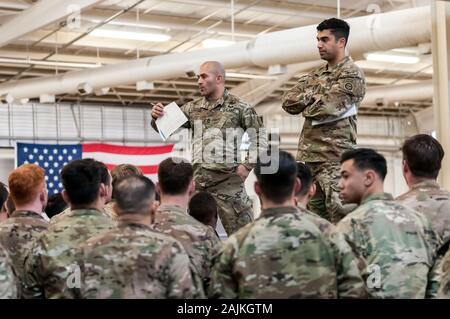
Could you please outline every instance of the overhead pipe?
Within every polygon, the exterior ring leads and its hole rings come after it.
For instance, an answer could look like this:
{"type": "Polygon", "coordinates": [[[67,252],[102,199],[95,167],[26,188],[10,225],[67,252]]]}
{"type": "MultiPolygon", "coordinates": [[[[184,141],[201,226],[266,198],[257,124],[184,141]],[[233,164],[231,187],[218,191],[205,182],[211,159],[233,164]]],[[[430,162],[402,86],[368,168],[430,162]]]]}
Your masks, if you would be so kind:
{"type": "MultiPolygon", "coordinates": [[[[52,94],[77,93],[77,88],[80,83],[89,83],[94,89],[104,87],[114,87],[143,80],[153,81],[158,80],[165,80],[195,73],[201,63],[207,60],[216,60],[222,62],[226,68],[236,68],[253,65],[264,67],[276,64],[290,64],[315,60],[318,56],[315,37],[316,32],[315,25],[302,27],[258,35],[255,39],[238,43],[229,47],[207,49],[149,57],[88,70],[72,71],[60,75],[15,81],[0,85],[0,95],[4,96],[8,93],[16,99],[36,97],[43,93],[52,94]]],[[[430,7],[427,6],[348,19],[352,31],[348,49],[353,56],[370,51],[386,50],[394,48],[412,46],[431,41],[430,7]]]]}

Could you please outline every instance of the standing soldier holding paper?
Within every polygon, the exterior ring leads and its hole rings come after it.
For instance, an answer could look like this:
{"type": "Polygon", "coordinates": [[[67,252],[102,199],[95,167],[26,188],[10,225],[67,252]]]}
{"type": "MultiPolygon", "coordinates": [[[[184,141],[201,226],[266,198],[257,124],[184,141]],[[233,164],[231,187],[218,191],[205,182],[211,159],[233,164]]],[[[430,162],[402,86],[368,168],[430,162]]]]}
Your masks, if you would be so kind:
{"type": "MultiPolygon", "coordinates": [[[[181,109],[188,119],[184,127],[193,129],[193,156],[194,178],[197,191],[207,191],[215,197],[219,208],[218,212],[228,236],[253,220],[253,214],[251,201],[245,192],[243,182],[256,162],[256,158],[250,158],[250,151],[244,163],[240,159],[240,148],[243,131],[247,131],[250,139],[250,150],[257,151],[266,144],[265,135],[260,132],[263,127],[263,121],[256,113],[252,107],[238,97],[231,94],[225,87],[225,70],[221,63],[214,61],[208,61],[201,64],[198,80],[199,91],[203,97],[182,105],[181,109]]],[[[151,110],[152,126],[157,131],[155,120],[164,115],[164,106],[158,102],[151,110]]]]}
{"type": "Polygon", "coordinates": [[[348,39],[350,28],[346,22],[339,19],[333,18],[324,21],[317,26],[317,45],[321,58],[329,63],[301,77],[296,85],[283,96],[282,107],[285,111],[291,114],[297,114],[302,113],[305,119],[299,142],[297,160],[304,162],[311,168],[316,185],[316,194],[311,200],[308,208],[331,222],[336,223],[355,207],[351,205],[342,205],[339,196],[338,184],[340,167],[339,160],[341,156],[345,151],[355,148],[356,144],[357,122],[356,112],[365,94],[365,80],[362,70],[354,63],[350,57],[345,55],[345,49],[348,39]]]}

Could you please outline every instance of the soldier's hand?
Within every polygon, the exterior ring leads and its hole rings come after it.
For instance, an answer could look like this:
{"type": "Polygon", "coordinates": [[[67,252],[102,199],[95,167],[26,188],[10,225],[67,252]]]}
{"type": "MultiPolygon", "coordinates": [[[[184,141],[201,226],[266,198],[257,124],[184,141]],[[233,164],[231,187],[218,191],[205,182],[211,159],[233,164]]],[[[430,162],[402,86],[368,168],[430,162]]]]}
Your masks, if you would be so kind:
{"type": "Polygon", "coordinates": [[[248,176],[250,172],[244,165],[241,164],[237,166],[236,171],[237,174],[244,182],[248,176]]]}
{"type": "Polygon", "coordinates": [[[164,114],[164,107],[162,103],[158,103],[154,105],[151,111],[151,115],[153,119],[156,119],[163,116],[164,114]]]}

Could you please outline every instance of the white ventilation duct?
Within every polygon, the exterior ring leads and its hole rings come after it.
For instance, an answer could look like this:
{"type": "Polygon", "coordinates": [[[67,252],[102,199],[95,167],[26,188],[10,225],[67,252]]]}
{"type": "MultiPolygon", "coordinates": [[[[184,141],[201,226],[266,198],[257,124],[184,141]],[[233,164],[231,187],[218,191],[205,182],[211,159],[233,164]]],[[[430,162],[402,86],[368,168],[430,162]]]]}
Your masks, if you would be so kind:
{"type": "MultiPolygon", "coordinates": [[[[238,43],[226,48],[203,49],[189,52],[177,53],[135,60],[88,70],[71,71],[61,75],[10,82],[0,85],[0,95],[10,94],[16,99],[27,97],[36,97],[43,93],[52,94],[77,93],[77,88],[80,83],[88,83],[95,89],[103,87],[115,87],[119,85],[130,84],[143,80],[149,81],[170,79],[185,75],[189,71],[196,70],[201,63],[207,60],[217,60],[223,63],[227,69],[253,65],[265,67],[275,64],[290,64],[315,60],[318,56],[315,37],[316,33],[315,25],[303,27],[259,35],[253,40],[238,43]]],[[[393,48],[415,46],[421,43],[430,42],[431,36],[430,7],[420,7],[399,11],[395,11],[348,19],[351,29],[349,48],[351,54],[355,55],[370,51],[388,50],[393,48]]]]}

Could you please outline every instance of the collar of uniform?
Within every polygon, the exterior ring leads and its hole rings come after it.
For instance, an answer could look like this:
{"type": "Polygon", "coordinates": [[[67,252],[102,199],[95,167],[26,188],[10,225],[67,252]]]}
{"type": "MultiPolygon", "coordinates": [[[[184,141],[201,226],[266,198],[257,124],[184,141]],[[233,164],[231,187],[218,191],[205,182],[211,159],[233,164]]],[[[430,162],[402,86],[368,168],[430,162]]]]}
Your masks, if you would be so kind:
{"type": "Polygon", "coordinates": [[[229,94],[229,90],[225,89],[223,94],[222,97],[217,100],[213,103],[208,102],[208,101],[204,96],[202,103],[201,102],[201,107],[205,109],[213,109],[220,105],[223,105],[229,94]]]}
{"type": "Polygon", "coordinates": [[[125,227],[142,228],[149,228],[150,230],[150,226],[147,224],[134,217],[130,216],[122,215],[124,216],[119,216],[117,223],[117,226],[121,228],[125,227]]]}
{"type": "Polygon", "coordinates": [[[330,73],[337,69],[342,67],[345,64],[349,62],[353,61],[351,57],[350,56],[346,56],[343,60],[334,66],[330,66],[328,63],[323,66],[317,70],[316,75],[319,75],[326,72],[329,73],[330,73]]]}
{"type": "Polygon", "coordinates": [[[374,194],[370,195],[363,200],[362,201],[360,205],[362,205],[370,201],[377,200],[393,201],[394,199],[392,195],[388,193],[376,193],[378,194],[374,194]]]}
{"type": "Polygon", "coordinates": [[[36,218],[40,219],[45,220],[43,216],[40,214],[36,212],[32,211],[17,210],[13,212],[10,217],[15,217],[13,218],[22,217],[29,217],[36,218]]]}
{"type": "Polygon", "coordinates": [[[426,180],[415,184],[411,186],[411,190],[422,189],[420,188],[433,189],[440,189],[440,185],[434,180],[426,180]]]}
{"type": "Polygon", "coordinates": [[[261,217],[268,217],[277,215],[288,214],[293,214],[293,213],[297,214],[299,211],[297,207],[289,206],[284,206],[286,207],[271,208],[262,210],[261,215],[261,217]]]}
{"type": "Polygon", "coordinates": [[[175,205],[173,205],[163,204],[159,206],[158,211],[175,211],[183,214],[187,214],[187,209],[183,209],[181,206],[175,205]]]}
{"type": "Polygon", "coordinates": [[[105,213],[102,212],[94,208],[88,208],[84,209],[79,209],[71,210],[69,216],[82,215],[98,215],[105,216],[105,213]]]}

